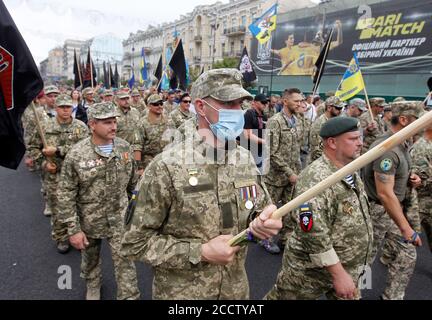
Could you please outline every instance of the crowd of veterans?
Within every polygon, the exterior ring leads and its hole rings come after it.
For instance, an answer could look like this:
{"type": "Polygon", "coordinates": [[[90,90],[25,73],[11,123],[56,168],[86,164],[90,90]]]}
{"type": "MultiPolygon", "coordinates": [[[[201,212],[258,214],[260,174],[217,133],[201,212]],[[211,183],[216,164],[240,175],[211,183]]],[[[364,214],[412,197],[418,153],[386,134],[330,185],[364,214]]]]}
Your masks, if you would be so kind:
{"type": "Polygon", "coordinates": [[[193,83],[189,93],[181,90],[158,91],[157,87],[108,89],[100,87],[79,90],[61,86],[47,85],[25,112],[22,119],[27,150],[25,164],[31,171],[40,174],[45,205],[44,215],[51,217],[52,237],[59,253],[66,254],[72,247],[82,252],[81,277],[87,282],[86,300],[100,300],[102,279],[100,252],[102,240],[108,241],[114,265],[118,299],[140,299],[135,262],[141,261],[152,266],[154,273],[152,299],[249,299],[249,286],[245,266],[247,244],[230,245],[231,238],[247,228],[249,241],[256,241],[271,254],[283,253],[283,263],[275,284],[264,299],[317,299],[325,295],[330,299],[361,299],[361,279],[379,253],[381,262],[388,267],[388,279],[381,299],[403,299],[416,262],[416,247],[422,245],[420,235],[423,229],[432,249],[432,126],[326,190],[280,220],[271,216],[276,210],[418,119],[429,109],[420,101],[408,101],[401,96],[390,102],[375,96],[368,102],[358,98],[343,103],[329,91],[325,97],[305,95],[298,88],[288,88],[278,96],[252,95],[242,87],[242,74],[233,68],[206,71],[193,83]]]}

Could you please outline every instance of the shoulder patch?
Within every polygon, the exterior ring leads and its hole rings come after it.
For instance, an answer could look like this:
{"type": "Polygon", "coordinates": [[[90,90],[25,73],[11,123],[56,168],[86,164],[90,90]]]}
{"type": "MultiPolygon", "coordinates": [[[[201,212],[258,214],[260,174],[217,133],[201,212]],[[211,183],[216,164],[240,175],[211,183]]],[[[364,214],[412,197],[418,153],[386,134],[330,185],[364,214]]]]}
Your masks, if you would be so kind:
{"type": "Polygon", "coordinates": [[[387,172],[391,170],[393,166],[393,161],[391,159],[387,158],[385,159],[383,159],[380,164],[380,168],[385,172],[387,172]]]}
{"type": "Polygon", "coordinates": [[[313,224],[313,213],[310,204],[304,204],[300,207],[300,211],[299,220],[301,229],[305,232],[309,232],[312,230],[313,224]]]}

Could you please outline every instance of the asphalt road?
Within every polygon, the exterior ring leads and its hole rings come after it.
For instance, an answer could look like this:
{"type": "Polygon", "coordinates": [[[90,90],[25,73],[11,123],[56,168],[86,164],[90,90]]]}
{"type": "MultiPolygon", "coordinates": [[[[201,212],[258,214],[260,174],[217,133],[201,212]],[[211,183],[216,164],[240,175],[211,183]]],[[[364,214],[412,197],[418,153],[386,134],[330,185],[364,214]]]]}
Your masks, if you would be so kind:
{"type": "MultiPolygon", "coordinates": [[[[79,300],[85,298],[85,282],[79,277],[80,259],[80,253],[74,250],[65,255],[61,255],[57,253],[54,242],[50,238],[50,220],[42,215],[43,203],[40,191],[40,180],[37,174],[28,172],[22,165],[17,172],[0,167],[0,300],[79,300]],[[64,273],[62,266],[70,267],[72,278],[71,289],[59,290],[58,283],[59,279],[64,273]]],[[[274,283],[281,263],[282,255],[270,255],[262,248],[256,245],[250,245],[247,264],[252,299],[261,299],[274,283]]],[[[418,258],[415,273],[407,290],[406,299],[413,300],[432,300],[432,255],[426,245],[418,249],[418,258]]],[[[102,252],[104,280],[102,290],[102,299],[115,299],[116,284],[114,279],[113,267],[108,248],[105,243],[102,252]]],[[[363,298],[368,299],[377,299],[384,288],[386,276],[386,268],[376,260],[372,268],[372,289],[363,291],[363,298]]],[[[142,263],[137,263],[137,269],[142,299],[151,299],[152,270],[148,266],[142,263]]]]}

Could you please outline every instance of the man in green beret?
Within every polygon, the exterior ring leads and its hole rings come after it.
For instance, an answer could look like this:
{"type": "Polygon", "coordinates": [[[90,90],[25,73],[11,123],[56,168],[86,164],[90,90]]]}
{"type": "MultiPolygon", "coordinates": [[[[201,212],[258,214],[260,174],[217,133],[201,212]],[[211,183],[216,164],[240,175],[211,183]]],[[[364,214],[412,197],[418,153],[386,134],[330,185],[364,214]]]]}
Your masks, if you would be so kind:
{"type": "MultiPolygon", "coordinates": [[[[284,252],[282,268],[277,278],[276,284],[266,297],[271,300],[292,299],[318,299],[324,294],[331,299],[360,299],[360,293],[358,284],[371,259],[372,241],[372,226],[369,214],[367,196],[362,182],[358,173],[353,173],[329,188],[292,213],[290,217],[295,228],[284,252]]],[[[320,132],[323,142],[323,155],[304,170],[300,175],[297,183],[295,196],[298,196],[311,188],[360,156],[362,145],[362,138],[360,130],[360,125],[357,119],[348,117],[339,117],[331,119],[324,124],[320,132]]]]}
{"type": "MultiPolygon", "coordinates": [[[[419,221],[418,212],[409,212],[412,216],[408,215],[407,195],[411,193],[410,188],[418,188],[421,184],[421,180],[418,175],[412,172],[411,159],[409,152],[410,143],[406,142],[389,151],[373,162],[367,165],[362,171],[362,175],[370,202],[370,208],[374,231],[373,259],[381,245],[385,240],[386,255],[392,257],[388,263],[388,275],[386,288],[381,298],[387,300],[402,300],[405,294],[405,290],[414,271],[416,260],[416,246],[421,246],[421,240],[418,234],[421,227],[419,221]]],[[[378,138],[370,147],[371,149],[412,123],[422,115],[423,109],[415,102],[405,101],[392,103],[392,117],[390,130],[378,138]]]]}

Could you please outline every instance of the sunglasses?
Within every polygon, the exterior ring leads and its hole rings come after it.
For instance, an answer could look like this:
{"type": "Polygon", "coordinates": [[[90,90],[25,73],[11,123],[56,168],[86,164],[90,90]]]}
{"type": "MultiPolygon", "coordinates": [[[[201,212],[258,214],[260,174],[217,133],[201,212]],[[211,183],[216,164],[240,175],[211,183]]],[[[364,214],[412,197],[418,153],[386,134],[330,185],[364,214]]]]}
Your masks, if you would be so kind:
{"type": "Polygon", "coordinates": [[[153,106],[163,106],[163,102],[159,102],[155,103],[150,104],[153,106]]]}
{"type": "Polygon", "coordinates": [[[191,100],[182,100],[183,103],[187,103],[187,104],[191,103],[191,100]]]}

